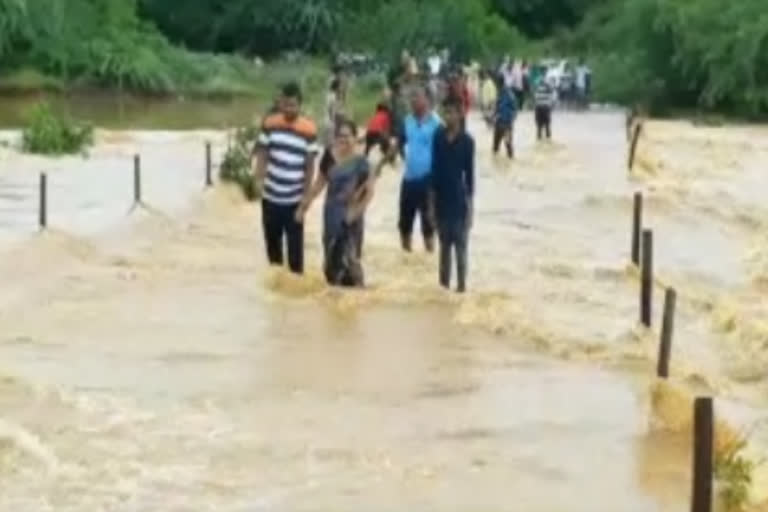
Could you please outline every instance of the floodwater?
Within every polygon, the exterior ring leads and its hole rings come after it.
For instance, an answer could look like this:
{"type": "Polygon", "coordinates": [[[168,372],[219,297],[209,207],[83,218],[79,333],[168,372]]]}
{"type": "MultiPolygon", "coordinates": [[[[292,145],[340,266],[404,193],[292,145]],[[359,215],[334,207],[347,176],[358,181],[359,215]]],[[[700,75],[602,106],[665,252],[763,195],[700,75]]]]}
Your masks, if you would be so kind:
{"type": "Polygon", "coordinates": [[[227,144],[222,133],[101,133],[89,159],[38,160],[0,148],[0,470],[0,510],[113,511],[364,511],[687,511],[690,488],[690,394],[714,394],[718,417],[749,431],[752,450],[764,455],[768,406],[768,325],[764,324],[768,276],[763,165],[768,153],[768,130],[758,127],[697,128],[682,122],[647,122],[633,176],[626,171],[627,144],[623,113],[598,111],[555,115],[554,143],[535,144],[530,112],[522,114],[517,129],[518,158],[513,164],[489,155],[489,132],[477,117],[469,120],[479,148],[476,217],[471,239],[470,293],[461,298],[438,290],[435,257],[400,253],[395,227],[399,171],[386,169],[367,219],[365,267],[370,286],[366,291],[332,291],[322,283],[318,203],[308,217],[307,276],[300,280],[265,266],[257,209],[225,185],[204,191],[204,140],[213,140],[216,161],[227,144]],[[653,330],[637,327],[638,279],[629,259],[632,193],[645,191],[646,226],[654,229],[657,278],[653,330]],[[653,378],[662,295],[668,284],[679,292],[670,387],[659,387],[653,378]],[[49,231],[37,234],[37,172],[49,171],[49,231]],[[144,206],[132,210],[132,154],[142,153],[144,206]]]}

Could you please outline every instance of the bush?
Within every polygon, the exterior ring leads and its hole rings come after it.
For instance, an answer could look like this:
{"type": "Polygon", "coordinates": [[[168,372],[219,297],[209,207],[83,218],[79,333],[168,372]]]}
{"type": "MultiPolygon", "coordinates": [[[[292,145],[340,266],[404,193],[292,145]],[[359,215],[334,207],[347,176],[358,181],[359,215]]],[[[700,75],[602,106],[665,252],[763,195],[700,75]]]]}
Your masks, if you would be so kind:
{"type": "Polygon", "coordinates": [[[254,126],[240,127],[235,132],[233,144],[227,150],[220,166],[220,180],[237,184],[248,201],[255,201],[259,196],[259,192],[256,188],[252,173],[251,164],[251,149],[257,138],[259,132],[254,126]]]}
{"type": "Polygon", "coordinates": [[[48,103],[40,103],[33,107],[29,115],[28,122],[23,131],[22,138],[22,148],[24,152],[44,154],[69,154],[83,152],[93,143],[93,129],[90,125],[79,123],[63,115],[56,115],[48,103]]]}
{"type": "Polygon", "coordinates": [[[727,445],[723,451],[716,454],[714,462],[714,476],[719,486],[718,497],[726,512],[742,512],[748,503],[750,490],[753,480],[753,473],[756,465],[742,454],[747,444],[746,438],[740,437],[727,445]]]}

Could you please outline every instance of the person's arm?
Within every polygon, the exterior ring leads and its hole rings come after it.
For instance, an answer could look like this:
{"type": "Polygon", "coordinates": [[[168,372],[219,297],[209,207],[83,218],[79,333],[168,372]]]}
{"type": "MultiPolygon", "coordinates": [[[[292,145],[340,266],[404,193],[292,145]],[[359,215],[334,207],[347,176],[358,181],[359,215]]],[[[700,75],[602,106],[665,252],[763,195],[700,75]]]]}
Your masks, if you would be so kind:
{"type": "Polygon", "coordinates": [[[318,152],[316,134],[313,134],[309,142],[309,149],[305,160],[304,175],[304,193],[301,201],[296,211],[296,219],[300,220],[306,212],[311,202],[322,190],[315,192],[314,190],[315,168],[316,156],[318,152]]]}
{"type": "Polygon", "coordinates": [[[437,181],[439,177],[440,167],[440,159],[439,159],[441,150],[440,146],[441,136],[441,129],[438,129],[435,133],[432,148],[432,166],[429,178],[427,192],[427,209],[428,215],[433,225],[436,225],[436,197],[437,181]]]}
{"type": "MultiPolygon", "coordinates": [[[[347,214],[346,219],[348,223],[353,222],[362,216],[366,210],[374,196],[375,186],[379,174],[386,161],[384,157],[377,165],[374,172],[366,171],[367,176],[363,182],[354,193],[353,199],[347,210],[347,214]]],[[[367,161],[365,165],[367,166],[367,161]]]]}
{"type": "Polygon", "coordinates": [[[314,201],[323,191],[327,185],[328,181],[326,176],[322,172],[318,172],[315,179],[296,211],[296,220],[301,222],[314,201]]]}
{"type": "Polygon", "coordinates": [[[475,146],[474,141],[471,137],[468,142],[467,161],[465,168],[465,181],[467,194],[468,216],[468,227],[471,227],[473,223],[474,211],[475,173],[475,146]]]}
{"type": "Polygon", "coordinates": [[[401,158],[405,158],[405,149],[407,142],[407,137],[405,123],[403,120],[400,124],[396,139],[396,145],[397,149],[400,154],[401,158]]]}

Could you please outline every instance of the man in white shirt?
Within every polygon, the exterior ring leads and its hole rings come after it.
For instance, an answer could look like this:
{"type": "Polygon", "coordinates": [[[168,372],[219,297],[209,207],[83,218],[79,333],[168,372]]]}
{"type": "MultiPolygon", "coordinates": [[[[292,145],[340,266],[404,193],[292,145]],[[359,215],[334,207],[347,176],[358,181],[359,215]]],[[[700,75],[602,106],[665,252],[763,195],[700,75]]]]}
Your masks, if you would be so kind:
{"type": "Polygon", "coordinates": [[[428,59],[428,64],[431,77],[435,77],[439,75],[442,67],[442,60],[440,56],[435,50],[432,50],[428,59]]]}
{"type": "Polygon", "coordinates": [[[576,75],[575,80],[579,103],[583,108],[587,108],[589,104],[589,95],[591,72],[590,68],[581,60],[576,70],[576,75]]]}

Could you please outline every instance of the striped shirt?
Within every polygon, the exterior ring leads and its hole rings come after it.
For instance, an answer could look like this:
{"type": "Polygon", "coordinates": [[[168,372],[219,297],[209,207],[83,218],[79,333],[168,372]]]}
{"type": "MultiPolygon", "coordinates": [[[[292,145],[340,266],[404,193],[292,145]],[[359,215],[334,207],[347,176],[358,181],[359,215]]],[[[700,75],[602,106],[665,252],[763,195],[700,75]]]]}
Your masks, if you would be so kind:
{"type": "Polygon", "coordinates": [[[555,90],[543,80],[536,89],[534,95],[535,106],[538,107],[549,108],[553,108],[556,102],[555,90]]]}
{"type": "Polygon", "coordinates": [[[317,155],[317,130],[315,124],[307,118],[299,117],[292,122],[287,121],[282,113],[276,113],[267,117],[264,121],[258,141],[258,147],[266,151],[267,163],[266,175],[262,194],[264,199],[273,203],[290,205],[299,203],[303,199],[307,159],[317,155]]]}

